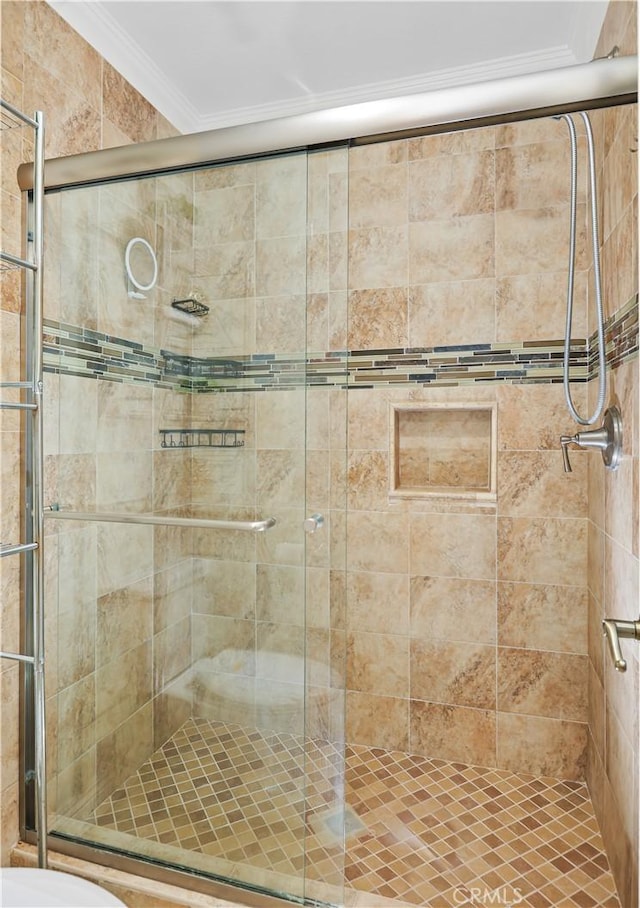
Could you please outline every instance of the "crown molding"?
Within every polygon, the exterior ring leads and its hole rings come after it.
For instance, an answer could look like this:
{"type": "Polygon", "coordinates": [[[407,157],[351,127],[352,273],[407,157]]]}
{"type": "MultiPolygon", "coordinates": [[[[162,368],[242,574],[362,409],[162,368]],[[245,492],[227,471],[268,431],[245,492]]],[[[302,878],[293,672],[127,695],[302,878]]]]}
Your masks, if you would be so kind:
{"type": "Polygon", "coordinates": [[[530,53],[503,57],[480,63],[436,71],[406,78],[370,83],[341,90],[285,99],[271,103],[227,110],[202,112],[171,82],[157,65],[111,15],[99,0],[88,3],[71,0],[48,0],[49,5],[76,30],[173,125],[183,133],[191,133],[297,115],[310,112],[462,85],[570,66],[578,62],[571,48],[566,45],[557,46],[530,53]]]}
{"type": "Polygon", "coordinates": [[[510,76],[523,75],[573,65],[577,62],[574,53],[564,45],[535,52],[496,59],[482,63],[440,70],[407,78],[377,82],[337,91],[316,94],[302,98],[292,98],[268,104],[203,114],[199,118],[198,131],[245,124],[383,99],[404,96],[444,88],[477,83],[510,76]]]}

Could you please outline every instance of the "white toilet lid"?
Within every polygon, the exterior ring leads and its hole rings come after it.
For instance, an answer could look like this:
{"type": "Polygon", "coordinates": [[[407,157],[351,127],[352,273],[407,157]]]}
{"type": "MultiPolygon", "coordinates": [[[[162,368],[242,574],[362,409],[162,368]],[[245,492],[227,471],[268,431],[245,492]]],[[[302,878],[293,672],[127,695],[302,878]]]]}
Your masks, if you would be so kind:
{"type": "Polygon", "coordinates": [[[70,874],[56,871],[22,867],[20,868],[0,868],[0,907],[5,908],[108,908],[112,906],[126,907],[123,902],[96,884],[70,874]]]}

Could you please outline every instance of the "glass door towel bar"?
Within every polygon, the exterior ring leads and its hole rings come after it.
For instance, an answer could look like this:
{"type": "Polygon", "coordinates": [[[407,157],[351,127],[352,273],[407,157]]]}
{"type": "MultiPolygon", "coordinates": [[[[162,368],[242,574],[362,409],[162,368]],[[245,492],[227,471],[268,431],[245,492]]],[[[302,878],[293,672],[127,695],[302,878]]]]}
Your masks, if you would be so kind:
{"type": "Polygon", "coordinates": [[[245,430],[233,429],[160,429],[161,443],[162,448],[183,448],[202,447],[225,448],[244,446],[244,438],[245,430]]]}
{"type": "Polygon", "coordinates": [[[127,513],[107,512],[81,512],[60,510],[59,505],[52,505],[45,509],[45,517],[52,519],[107,522],[127,524],[137,524],[163,526],[175,526],[191,528],[234,530],[250,532],[262,532],[272,528],[276,523],[276,519],[272,517],[250,521],[217,519],[200,519],[127,513]]]}

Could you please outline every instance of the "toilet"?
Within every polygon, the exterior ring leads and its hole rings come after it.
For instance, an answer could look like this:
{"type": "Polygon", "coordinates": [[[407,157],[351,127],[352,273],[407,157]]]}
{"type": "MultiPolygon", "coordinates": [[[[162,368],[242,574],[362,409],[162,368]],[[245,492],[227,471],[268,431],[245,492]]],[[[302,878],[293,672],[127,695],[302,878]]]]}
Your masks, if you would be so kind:
{"type": "Polygon", "coordinates": [[[70,874],[52,870],[21,867],[17,868],[0,868],[0,907],[5,908],[109,908],[115,906],[126,908],[125,904],[109,892],[94,883],[70,874]]]}

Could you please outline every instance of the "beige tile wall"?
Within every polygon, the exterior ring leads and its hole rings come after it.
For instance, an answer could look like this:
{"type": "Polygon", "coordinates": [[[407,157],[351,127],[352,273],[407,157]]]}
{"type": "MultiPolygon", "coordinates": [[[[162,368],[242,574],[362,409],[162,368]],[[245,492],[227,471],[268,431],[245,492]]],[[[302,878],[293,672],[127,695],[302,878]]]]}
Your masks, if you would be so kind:
{"type": "MultiPolygon", "coordinates": [[[[125,698],[118,697],[117,678],[123,667],[144,665],[151,653],[151,589],[154,579],[150,534],[130,533],[126,539],[79,524],[76,529],[52,534],[47,541],[47,677],[51,733],[49,752],[52,775],[52,806],[82,792],[87,805],[95,793],[95,770],[116,755],[130,759],[131,734],[123,708],[145,713],[143,686],[132,685],[125,698]],[[115,632],[117,654],[111,662],[105,657],[104,640],[115,632]],[[56,730],[58,718],[64,724],[60,736],[56,730]],[[119,734],[109,734],[118,722],[119,734]]],[[[2,96],[27,113],[40,108],[46,112],[46,156],[56,156],[173,135],[176,131],[44,2],[8,2],[2,2],[2,96]]],[[[131,445],[143,445],[149,467],[152,447],[151,420],[171,411],[161,393],[153,397],[143,390],[65,377],[47,376],[46,478],[48,494],[65,494],[68,506],[153,504],[152,472],[140,459],[129,472],[131,445]]],[[[115,196],[108,190],[51,197],[48,203],[46,315],[105,331],[115,324],[114,315],[160,341],[162,332],[154,328],[155,310],[173,289],[161,278],[156,300],[143,319],[122,299],[122,257],[113,253],[122,237],[116,223],[146,233],[156,227],[148,220],[150,186],[137,188],[145,197],[115,196]],[[62,269],[76,280],[62,284],[59,278],[62,269]]],[[[1,819],[0,864],[5,864],[18,834],[18,668],[3,660],[0,672],[3,734],[0,741],[1,819]]],[[[15,180],[18,163],[32,158],[32,137],[21,129],[2,136],[2,248],[20,253],[20,194],[15,180]]],[[[2,415],[2,539],[18,539],[20,446],[19,420],[2,415]]],[[[20,360],[20,285],[17,275],[1,276],[1,379],[17,380],[20,360]]],[[[16,560],[2,559],[2,649],[19,649],[20,576],[16,560]]],[[[157,544],[157,584],[162,586],[165,624],[179,620],[168,604],[180,581],[171,575],[178,547],[157,544]]],[[[156,239],[177,258],[181,252],[177,239],[183,231],[169,200],[158,198],[160,234],[156,239]]]]}
{"type": "MultiPolygon", "coordinates": [[[[503,385],[355,390],[349,396],[347,616],[347,739],[436,757],[581,779],[586,758],[587,697],[586,600],[587,528],[586,459],[577,453],[573,475],[564,475],[557,445],[568,424],[560,387],[503,385]],[[389,406],[406,402],[430,404],[497,404],[498,504],[437,500],[389,500],[389,406]]],[[[567,138],[564,124],[545,120],[352,149],[349,158],[349,348],[507,342],[563,336],[568,234],[567,138]]],[[[585,336],[587,279],[584,229],[579,231],[575,337],[585,336]]],[[[579,224],[584,222],[584,192],[579,195],[579,224]]]]}
{"type": "MultiPolygon", "coordinates": [[[[629,666],[624,674],[616,672],[602,636],[600,622],[605,617],[638,620],[639,585],[638,540],[638,359],[623,365],[611,375],[609,396],[621,409],[624,434],[622,463],[616,473],[604,473],[597,463],[590,463],[588,482],[589,514],[589,613],[588,651],[589,735],[587,779],[622,904],[638,905],[638,887],[639,689],[640,668],[637,645],[623,640],[622,649],[629,666]]],[[[621,108],[594,114],[594,133],[598,150],[604,302],[607,316],[616,311],[638,289],[637,234],[638,177],[637,168],[637,109],[621,108]]],[[[621,2],[610,4],[596,53],[606,54],[616,43],[623,53],[637,53],[637,4],[621,2]]],[[[590,306],[589,317],[593,325],[594,312],[590,306]]],[[[596,387],[591,389],[592,406],[596,387]]]]}

